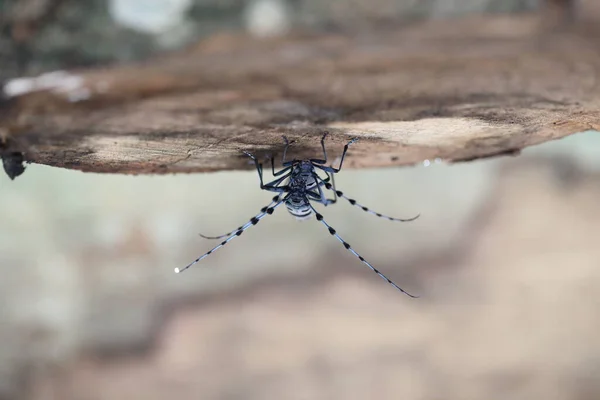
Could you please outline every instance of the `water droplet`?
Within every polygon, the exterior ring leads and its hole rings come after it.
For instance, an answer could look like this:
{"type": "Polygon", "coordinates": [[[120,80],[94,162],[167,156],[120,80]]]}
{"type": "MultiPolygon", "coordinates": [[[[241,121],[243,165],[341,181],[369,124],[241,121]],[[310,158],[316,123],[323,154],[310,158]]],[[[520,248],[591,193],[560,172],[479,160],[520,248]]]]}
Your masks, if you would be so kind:
{"type": "Polygon", "coordinates": [[[179,268],[175,268],[174,271],[176,273],[180,273],[181,272],[179,268]]]}
{"type": "Polygon", "coordinates": [[[430,166],[431,164],[430,160],[427,159],[423,161],[423,165],[426,167],[430,166]]]}

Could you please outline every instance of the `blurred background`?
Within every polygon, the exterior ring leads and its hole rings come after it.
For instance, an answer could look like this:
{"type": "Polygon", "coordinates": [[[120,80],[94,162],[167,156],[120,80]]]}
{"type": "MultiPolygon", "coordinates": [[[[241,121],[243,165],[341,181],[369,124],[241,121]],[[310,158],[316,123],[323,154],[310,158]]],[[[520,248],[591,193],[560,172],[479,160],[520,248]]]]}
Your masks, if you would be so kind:
{"type": "MultiPolygon", "coordinates": [[[[543,0],[261,0],[0,0],[0,79],[5,79],[18,72],[22,75],[38,73],[49,70],[144,59],[151,55],[192,45],[204,37],[225,31],[246,30],[250,34],[260,36],[282,35],[291,30],[332,31],[347,31],[368,30],[384,24],[395,25],[409,23],[429,18],[454,17],[469,14],[520,12],[533,11],[539,8],[543,0]]],[[[556,3],[566,0],[548,0],[556,3]]],[[[575,0],[587,2],[591,0],[575,0]]]]}
{"type": "MultiPolygon", "coordinates": [[[[335,178],[339,189],[374,210],[398,217],[422,216],[409,224],[378,219],[345,202],[321,209],[327,221],[370,262],[420,299],[411,299],[395,291],[352,256],[314,220],[299,224],[281,208],[241,237],[181,275],[172,273],[215,245],[197,234],[221,235],[243,223],[271,200],[269,193],[260,191],[255,171],[169,176],[126,176],[93,174],[33,165],[14,181],[0,173],[0,399],[164,399],[169,397],[211,399],[600,399],[600,240],[600,134],[590,131],[527,149],[520,156],[451,165],[434,162],[407,168],[344,170],[335,178]]],[[[56,69],[133,61],[191,45],[203,37],[228,30],[246,30],[253,35],[279,35],[291,29],[329,30],[368,29],[374,25],[488,12],[535,12],[541,4],[526,0],[286,0],[62,0],[1,0],[0,79],[56,69]]]]}

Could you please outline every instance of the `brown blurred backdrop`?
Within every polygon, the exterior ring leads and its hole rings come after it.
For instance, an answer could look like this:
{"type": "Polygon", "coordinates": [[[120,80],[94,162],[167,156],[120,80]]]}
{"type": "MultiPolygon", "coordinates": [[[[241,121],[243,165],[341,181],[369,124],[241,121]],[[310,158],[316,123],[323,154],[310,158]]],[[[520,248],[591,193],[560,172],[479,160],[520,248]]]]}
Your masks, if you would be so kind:
{"type": "Polygon", "coordinates": [[[598,242],[600,182],[600,135],[594,131],[529,149],[519,157],[448,166],[444,164],[399,169],[342,171],[337,186],[374,209],[398,216],[423,215],[416,222],[400,224],[378,219],[344,203],[322,209],[328,221],[366,258],[421,298],[414,300],[399,294],[355,259],[314,220],[298,224],[282,209],[185,274],[175,275],[172,268],[182,266],[212,246],[196,233],[219,234],[240,225],[270,200],[270,195],[259,190],[255,172],[156,177],[108,176],[32,166],[14,183],[1,176],[0,219],[1,315],[0,386],[8,398],[59,399],[160,399],[172,396],[209,399],[360,399],[377,397],[383,399],[594,399],[599,397],[600,349],[598,307],[600,303],[600,249],[598,242]]]}

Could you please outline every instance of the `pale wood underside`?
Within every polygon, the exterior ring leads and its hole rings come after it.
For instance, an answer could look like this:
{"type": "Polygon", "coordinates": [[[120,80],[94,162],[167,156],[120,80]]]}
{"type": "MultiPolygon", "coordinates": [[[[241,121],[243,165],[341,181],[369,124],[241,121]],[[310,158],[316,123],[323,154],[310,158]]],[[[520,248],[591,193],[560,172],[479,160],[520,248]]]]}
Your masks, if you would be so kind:
{"type": "Polygon", "coordinates": [[[56,76],[53,88],[20,94],[14,81],[4,88],[11,93],[0,105],[0,135],[6,151],[23,151],[26,161],[95,172],[132,173],[195,172],[251,168],[241,150],[253,151],[260,157],[282,154],[282,133],[297,141],[290,150],[291,157],[317,157],[321,152],[319,140],[324,130],[330,131],[329,147],[332,157],[340,154],[343,144],[353,136],[362,139],[350,149],[346,166],[357,168],[412,164],[436,157],[451,162],[519,152],[522,148],[600,126],[598,74],[600,61],[597,42],[574,32],[541,36],[536,18],[492,17],[455,21],[438,21],[357,35],[305,35],[262,41],[234,35],[220,35],[183,52],[142,64],[81,71],[56,76]]]}

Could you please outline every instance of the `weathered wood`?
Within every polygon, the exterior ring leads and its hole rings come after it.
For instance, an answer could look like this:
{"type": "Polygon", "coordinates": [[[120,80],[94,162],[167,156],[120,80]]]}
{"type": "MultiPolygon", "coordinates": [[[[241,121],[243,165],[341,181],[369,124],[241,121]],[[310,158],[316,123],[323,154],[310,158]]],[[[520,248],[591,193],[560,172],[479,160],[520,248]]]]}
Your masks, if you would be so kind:
{"type": "Polygon", "coordinates": [[[26,81],[11,81],[5,86],[6,98],[0,105],[0,135],[5,152],[23,151],[27,161],[88,171],[127,173],[193,172],[251,168],[241,151],[250,150],[261,156],[280,153],[282,133],[297,141],[291,155],[319,155],[321,131],[331,131],[331,154],[337,154],[350,136],[362,138],[349,152],[348,167],[371,167],[412,164],[428,159],[459,161],[517,152],[525,147],[589,129],[600,129],[599,50],[597,43],[573,32],[550,36],[538,34],[540,23],[536,18],[492,17],[455,21],[437,21],[354,36],[328,35],[307,35],[261,41],[234,35],[223,35],[205,41],[183,53],[141,64],[52,75],[26,81]],[[34,82],[47,88],[39,92],[27,86],[34,82]]]}

